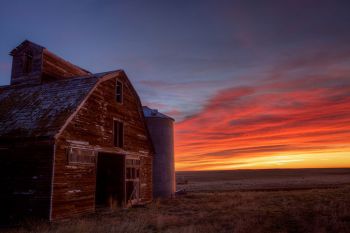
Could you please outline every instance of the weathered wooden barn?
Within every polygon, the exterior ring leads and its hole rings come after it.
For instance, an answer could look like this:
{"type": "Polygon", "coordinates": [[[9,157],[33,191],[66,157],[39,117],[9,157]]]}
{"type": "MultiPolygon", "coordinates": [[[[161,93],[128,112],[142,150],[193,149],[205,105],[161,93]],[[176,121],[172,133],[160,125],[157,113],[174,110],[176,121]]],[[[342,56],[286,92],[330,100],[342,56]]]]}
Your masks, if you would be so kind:
{"type": "Polygon", "coordinates": [[[21,216],[35,215],[54,221],[93,212],[104,207],[111,208],[152,201],[152,158],[154,151],[148,131],[139,97],[126,75],[122,70],[93,74],[60,58],[43,47],[29,41],[25,41],[9,53],[13,56],[11,85],[0,87],[0,211],[2,219],[15,219],[21,216]]]}

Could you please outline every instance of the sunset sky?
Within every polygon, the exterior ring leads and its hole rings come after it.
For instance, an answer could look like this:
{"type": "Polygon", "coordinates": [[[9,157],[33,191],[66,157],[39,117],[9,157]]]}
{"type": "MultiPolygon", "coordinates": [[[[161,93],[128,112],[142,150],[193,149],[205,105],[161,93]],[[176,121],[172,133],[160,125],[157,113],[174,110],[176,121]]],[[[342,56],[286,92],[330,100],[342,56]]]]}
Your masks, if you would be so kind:
{"type": "Polygon", "coordinates": [[[9,84],[12,63],[8,52],[26,38],[42,45],[58,55],[92,72],[100,72],[123,68],[138,91],[143,103],[175,118],[175,150],[177,170],[195,170],[328,167],[350,167],[350,1],[314,1],[310,0],[270,1],[225,1],[221,0],[131,1],[93,0],[36,1],[0,0],[0,85],[9,84]]]}

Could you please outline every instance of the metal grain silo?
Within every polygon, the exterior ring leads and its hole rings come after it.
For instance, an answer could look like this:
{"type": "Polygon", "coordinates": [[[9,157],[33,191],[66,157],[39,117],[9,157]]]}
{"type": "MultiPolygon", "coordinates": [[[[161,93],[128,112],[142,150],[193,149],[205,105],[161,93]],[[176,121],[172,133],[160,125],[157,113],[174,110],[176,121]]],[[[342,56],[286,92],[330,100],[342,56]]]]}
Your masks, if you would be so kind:
{"type": "Polygon", "coordinates": [[[153,195],[155,198],[162,197],[172,197],[175,192],[175,178],[174,155],[174,131],[173,129],[174,119],[161,113],[154,109],[144,106],[143,110],[146,120],[148,128],[154,147],[155,151],[155,155],[153,159],[153,195]]]}

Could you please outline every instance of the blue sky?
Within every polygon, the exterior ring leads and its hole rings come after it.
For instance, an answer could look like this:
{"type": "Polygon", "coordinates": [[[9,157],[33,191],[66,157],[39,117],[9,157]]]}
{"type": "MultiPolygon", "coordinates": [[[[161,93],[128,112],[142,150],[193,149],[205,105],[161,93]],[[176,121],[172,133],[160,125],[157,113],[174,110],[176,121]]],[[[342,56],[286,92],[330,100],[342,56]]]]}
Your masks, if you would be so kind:
{"type": "Polygon", "coordinates": [[[350,20],[349,4],[331,1],[266,1],[262,2],[250,1],[108,1],[87,0],[83,1],[37,1],[1,0],[0,19],[0,84],[9,84],[11,59],[8,52],[26,38],[38,43],[64,58],[93,72],[101,72],[121,68],[125,70],[141,95],[143,102],[167,112],[182,112],[175,117],[179,119],[199,111],[208,99],[219,90],[231,86],[237,86],[263,79],[279,63],[302,54],[315,53],[323,45],[327,52],[331,52],[329,46],[336,45],[337,49],[348,48],[350,36],[348,28],[350,20]],[[157,88],[153,85],[157,81],[157,88]]]}
{"type": "Polygon", "coordinates": [[[317,130],[324,127],[324,136],[336,131],[340,134],[329,143],[336,149],[348,155],[350,150],[343,147],[350,144],[347,140],[349,132],[337,131],[350,115],[346,106],[350,84],[350,1],[287,0],[283,1],[236,1],[216,0],[140,1],[82,0],[72,1],[34,0],[30,1],[0,0],[0,85],[7,85],[10,79],[11,58],[8,54],[10,50],[26,39],[42,45],[54,53],[92,72],[101,72],[118,69],[124,69],[137,90],[144,104],[171,115],[178,121],[176,129],[178,166],[184,169],[190,169],[189,163],[201,168],[198,158],[208,156],[207,162],[216,154],[224,154],[221,168],[229,168],[234,162],[235,155],[226,153],[248,151],[243,156],[258,156],[256,146],[259,142],[264,154],[269,147],[273,153],[312,148],[312,153],[318,154],[325,139],[319,139],[319,145],[300,146],[307,141],[298,141],[291,135],[281,146],[281,141],[257,141],[256,137],[269,137],[261,133],[271,128],[275,118],[286,123],[285,128],[278,128],[278,132],[288,133],[297,130],[289,126],[293,122],[293,127],[300,126],[307,122],[315,123],[324,120],[312,129],[298,129],[298,133],[311,130],[315,135],[317,130]],[[237,132],[237,128],[258,125],[264,129],[253,139],[238,144],[249,132],[237,132]],[[330,106],[332,113],[320,108],[325,105],[330,106]],[[207,141],[190,141],[195,138],[207,138],[207,141]],[[242,150],[239,145],[254,149],[242,150]],[[285,112],[277,111],[283,107],[285,112]],[[316,111],[321,115],[312,115],[316,111]],[[212,130],[200,133],[204,129],[212,130]]]}

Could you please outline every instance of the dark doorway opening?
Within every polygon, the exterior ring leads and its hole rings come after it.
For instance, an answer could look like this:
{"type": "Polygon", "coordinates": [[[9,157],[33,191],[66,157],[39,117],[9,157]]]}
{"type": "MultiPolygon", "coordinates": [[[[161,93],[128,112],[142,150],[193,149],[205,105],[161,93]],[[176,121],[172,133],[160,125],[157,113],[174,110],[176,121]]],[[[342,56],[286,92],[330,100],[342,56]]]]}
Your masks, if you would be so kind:
{"type": "Polygon", "coordinates": [[[125,203],[125,156],[116,154],[103,153],[99,153],[98,156],[97,166],[96,185],[96,195],[95,199],[97,208],[106,208],[104,207],[114,208],[118,206],[123,206],[125,203]]]}

